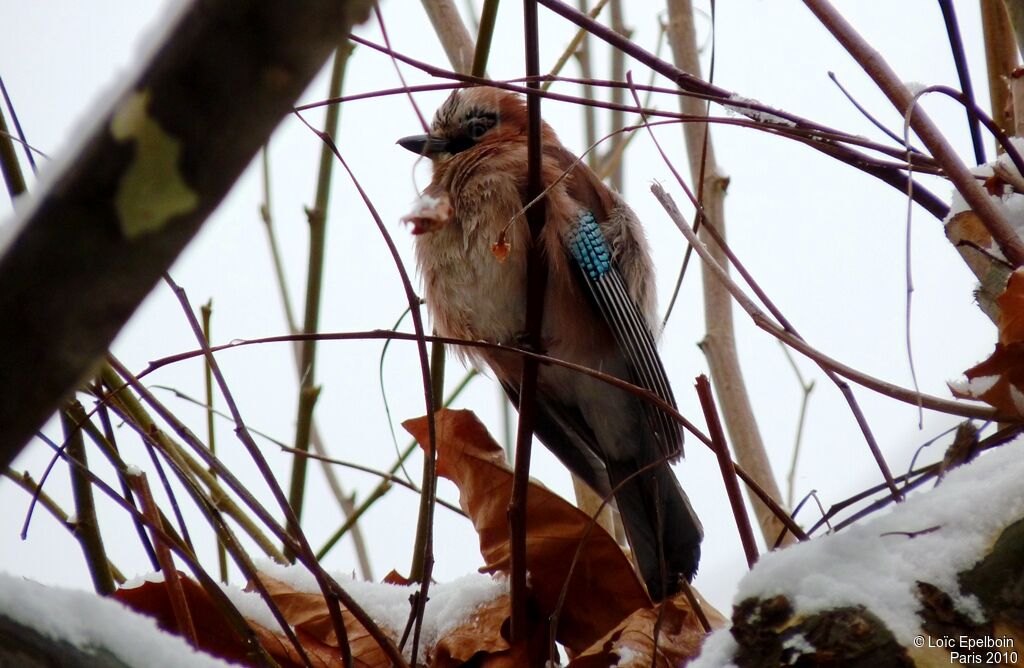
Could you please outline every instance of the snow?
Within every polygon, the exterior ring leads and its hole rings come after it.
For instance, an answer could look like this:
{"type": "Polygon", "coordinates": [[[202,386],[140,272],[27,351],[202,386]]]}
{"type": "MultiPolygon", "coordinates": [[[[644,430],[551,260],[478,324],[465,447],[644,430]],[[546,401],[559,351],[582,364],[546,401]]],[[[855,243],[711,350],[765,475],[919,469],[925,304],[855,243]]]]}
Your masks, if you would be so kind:
{"type": "MultiPolygon", "coordinates": [[[[483,605],[508,592],[507,578],[471,573],[446,583],[431,583],[421,634],[421,647],[430,647],[452,630],[468,621],[476,610],[483,605]]],[[[394,636],[400,636],[410,616],[410,596],[419,589],[419,585],[397,585],[359,581],[345,575],[333,574],[335,578],[378,625],[391,631],[394,636]]],[[[283,566],[267,560],[257,562],[258,570],[291,586],[298,591],[313,592],[320,591],[312,574],[301,566],[283,566]]],[[[411,642],[406,647],[406,657],[411,655],[411,642]]],[[[264,624],[273,630],[277,624],[264,624]]]]}
{"type": "Polygon", "coordinates": [[[441,199],[432,196],[428,194],[424,193],[414,202],[412,210],[407,214],[411,217],[423,216],[428,214],[441,204],[441,199]]]}
{"type": "Polygon", "coordinates": [[[136,613],[116,601],[100,597],[92,593],[42,585],[16,576],[0,573],[0,615],[16,621],[54,640],[62,640],[81,648],[102,647],[123,661],[126,665],[156,668],[186,666],[193,668],[222,668],[233,664],[193,650],[182,638],[165,633],[158,628],[154,620],[136,613]]]}
{"type": "MultiPolygon", "coordinates": [[[[92,593],[46,586],[14,576],[0,573],[0,617],[7,617],[36,630],[46,637],[67,642],[79,647],[103,647],[127,664],[156,668],[186,665],[199,668],[228,666],[227,662],[194,651],[182,638],[161,631],[152,619],[134,612],[116,601],[99,597],[92,593]]],[[[422,633],[421,648],[433,646],[452,630],[468,621],[481,606],[508,592],[508,579],[473,573],[447,583],[436,583],[430,587],[422,633]]],[[[410,597],[419,587],[357,581],[348,576],[334,575],[339,582],[377,623],[396,637],[400,636],[410,615],[410,597]]],[[[258,593],[245,591],[235,586],[224,586],[223,591],[245,617],[273,631],[279,625],[258,593]]],[[[260,571],[303,592],[320,592],[313,575],[300,566],[284,566],[262,560],[258,565],[260,571]]],[[[158,572],[139,576],[124,584],[125,589],[163,581],[162,574],[158,572]]]]}
{"type": "Polygon", "coordinates": [[[802,654],[814,655],[816,651],[815,647],[810,643],[802,633],[797,633],[785,640],[782,644],[783,649],[787,649],[795,651],[791,657],[790,662],[795,662],[802,654]]]}
{"type": "Polygon", "coordinates": [[[699,657],[689,664],[689,668],[736,668],[733,659],[738,646],[728,629],[723,629],[709,635],[704,642],[699,657]]]}
{"type": "Polygon", "coordinates": [[[281,629],[278,622],[259,593],[255,591],[245,591],[235,586],[221,586],[222,590],[226,596],[244,617],[276,633],[280,633],[281,629]]]}
{"type": "Polygon", "coordinates": [[[630,647],[618,647],[613,652],[618,658],[614,666],[628,666],[642,656],[630,647]]]}
{"type": "Polygon", "coordinates": [[[919,96],[929,86],[920,82],[908,81],[903,84],[913,97],[919,96]]]}
{"type": "MultiPolygon", "coordinates": [[[[1024,194],[1011,192],[998,196],[991,197],[997,208],[1001,210],[1011,225],[1018,234],[1024,236],[1024,194]]],[[[1009,156],[1004,153],[994,162],[976,167],[971,170],[972,174],[985,178],[993,176],[994,172],[993,165],[998,164],[1010,173],[1019,177],[1020,175],[1009,156]]],[[[958,214],[972,209],[959,192],[954,189],[952,197],[950,211],[943,223],[947,224],[958,214]]],[[[1024,154],[1024,139],[1011,136],[1010,141],[1012,145],[1019,153],[1024,154]]],[[[997,246],[994,242],[989,250],[997,257],[1003,257],[997,246]]]]}
{"type": "Polygon", "coordinates": [[[760,109],[752,109],[747,105],[755,105],[761,107],[767,106],[753,98],[748,98],[733,94],[728,98],[738,103],[737,105],[723,104],[724,108],[731,113],[749,118],[758,122],[792,127],[796,127],[794,122],[780,115],[774,114],[769,111],[760,109]]]}
{"type": "Polygon", "coordinates": [[[119,586],[119,589],[134,589],[142,586],[148,583],[154,583],[156,584],[163,583],[165,579],[162,571],[156,571],[137,576],[128,580],[123,584],[119,586]]]}
{"type": "Polygon", "coordinates": [[[948,384],[951,390],[955,393],[977,397],[981,396],[990,390],[999,380],[1001,376],[995,375],[990,376],[981,376],[970,379],[966,379],[951,381],[948,384]]]}
{"type": "MultiPolygon", "coordinates": [[[[980,456],[970,464],[952,470],[937,488],[915,494],[883,515],[879,515],[845,530],[764,555],[752,571],[741,580],[733,602],[784,595],[790,600],[797,615],[806,616],[837,607],[862,605],[881,619],[894,634],[897,641],[908,646],[919,631],[917,581],[929,582],[952,596],[959,611],[980,622],[980,606],[974,597],[958,594],[957,573],[968,570],[982,558],[1004,528],[1024,516],[1024,490],[1019,483],[1024,475],[1024,446],[1020,440],[980,456]]],[[[710,635],[699,660],[690,665],[697,668],[726,665],[736,647],[728,628],[710,635]]]]}

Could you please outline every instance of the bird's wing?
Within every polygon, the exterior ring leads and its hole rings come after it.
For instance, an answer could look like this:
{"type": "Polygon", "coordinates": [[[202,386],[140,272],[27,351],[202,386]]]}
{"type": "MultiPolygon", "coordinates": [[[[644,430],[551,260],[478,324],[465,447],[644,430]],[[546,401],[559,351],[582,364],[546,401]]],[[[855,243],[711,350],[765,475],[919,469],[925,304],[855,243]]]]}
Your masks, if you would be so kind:
{"type": "MultiPolygon", "coordinates": [[[[575,476],[582,480],[601,496],[608,495],[611,491],[604,464],[591,447],[598,441],[578,410],[564,404],[551,394],[538,389],[539,395],[535,406],[534,431],[537,436],[575,476]]],[[[501,385],[514,406],[519,407],[519,390],[512,383],[502,380],[501,385]]]]}
{"type": "MultiPolygon", "coordinates": [[[[633,298],[612,256],[612,251],[593,212],[584,209],[567,237],[568,253],[573,259],[579,275],[597,310],[609,327],[628,366],[635,384],[651,392],[674,408],[676,403],[647,321],[633,298]]],[[[648,401],[642,401],[649,424],[662,451],[661,455],[674,456],[681,454],[682,433],[674,419],[648,401]]]]}

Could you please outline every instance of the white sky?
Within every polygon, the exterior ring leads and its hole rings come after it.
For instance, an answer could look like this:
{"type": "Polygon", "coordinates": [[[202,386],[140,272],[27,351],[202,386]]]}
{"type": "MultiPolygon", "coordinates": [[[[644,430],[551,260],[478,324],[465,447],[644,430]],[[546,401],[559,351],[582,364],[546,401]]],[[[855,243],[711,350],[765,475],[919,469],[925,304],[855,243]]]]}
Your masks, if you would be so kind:
{"type": "MultiPolygon", "coordinates": [[[[732,178],[726,210],[731,245],[755,277],[809,342],[852,367],[905,386],[912,385],[904,344],[906,199],[888,186],[796,143],[742,128],[715,127],[713,137],[721,166],[732,178]]],[[[31,143],[50,154],[59,154],[73,129],[131,71],[166,4],[124,1],[31,3],[0,0],[0,23],[9,27],[0,43],[0,69],[31,143]]],[[[859,68],[799,2],[718,2],[716,84],[840,129],[878,136],[827,78],[829,69],[886,124],[898,130],[903,124],[859,68]]],[[[171,271],[197,307],[212,296],[214,342],[286,333],[259,213],[259,171],[251,167],[171,271]]],[[[912,249],[914,273],[913,345],[919,385],[926,392],[948,397],[945,382],[989,354],[995,330],[972,304],[973,279],[931,215],[914,208],[912,249]]],[[[337,168],[329,217],[327,261],[321,327],[325,332],[389,328],[406,305],[397,274],[378,232],[343,172],[337,168]]],[[[430,175],[394,140],[421,130],[406,98],[398,96],[350,103],[342,110],[338,145],[378,208],[411,271],[414,266],[409,231],[398,222],[430,175]]],[[[321,343],[316,374],[323,387],[316,416],[334,455],[384,470],[395,460],[378,383],[379,342],[321,343]]],[[[826,506],[881,480],[840,393],[805,359],[797,359],[803,374],[815,380],[796,485],[796,498],[816,488],[826,506]]],[[[958,86],[938,8],[931,0],[839,2],[846,16],[890,62],[905,81],[958,86]]],[[[272,139],[273,211],[295,305],[303,303],[307,236],[303,207],[311,203],[321,142],[295,119],[287,117],[272,139]]],[[[755,412],[781,485],[786,480],[800,401],[799,386],[778,344],[737,311],[738,345],[755,412]]],[[[726,612],[745,562],[714,457],[690,437],[685,461],[676,469],[705,526],[704,556],[696,586],[726,612]]],[[[76,540],[41,511],[25,543],[17,538],[29,497],[11,483],[0,483],[0,569],[50,583],[91,586],[76,540]]],[[[291,349],[280,343],[231,351],[218,357],[249,425],[291,442],[297,393],[291,349]]],[[[686,199],[645,135],[639,135],[627,155],[625,196],[644,221],[654,249],[662,309],[667,304],[683,248],[682,238],[647,189],[656,179],[683,204],[686,199]]],[[[704,335],[699,272],[692,270],[662,341],[662,353],[683,414],[703,424],[692,380],[707,367],[696,345],[704,335]]],[[[168,289],[158,286],[117,340],[113,349],[129,367],[142,371],[147,361],[196,347],[190,331],[168,289]]],[[[956,422],[928,412],[920,431],[916,409],[861,389],[854,389],[895,474],[905,471],[917,445],[956,422]]],[[[368,513],[363,524],[376,576],[409,570],[417,497],[397,487],[368,513]]],[[[418,1],[390,0],[382,7],[393,45],[419,59],[448,66],[418,1]]],[[[481,565],[470,523],[438,508],[435,578],[450,581],[481,565]]],[[[396,343],[386,359],[386,386],[395,423],[424,412],[414,345],[396,343]]],[[[522,75],[520,3],[503,2],[490,64],[492,77],[508,78],[522,75]]],[[[102,500],[104,536],[113,561],[129,575],[149,568],[130,525],[112,505],[102,500]]],[[[304,522],[312,544],[318,546],[342,521],[317,468],[313,467],[304,522]]],[[[399,86],[390,61],[360,46],[348,66],[346,93],[399,86]]],[[[981,106],[988,98],[976,2],[956,2],[981,106]]],[[[968,162],[972,156],[961,109],[937,97],[924,104],[968,162]]],[[[481,377],[458,403],[480,414],[497,435],[502,430],[495,383],[481,377]]],[[[625,5],[636,41],[653,50],[661,1],[637,0],[625,5]]],[[[581,115],[573,107],[545,102],[543,113],[572,151],[583,149],[581,115]]],[[[541,69],[553,65],[575,28],[542,9],[541,69]]],[[[146,380],[201,397],[202,365],[193,361],[166,368],[146,380]]],[[[259,490],[263,487],[226,422],[219,424],[218,446],[232,468],[259,490]]],[[[536,448],[533,473],[562,494],[571,495],[569,476],[546,451],[536,448]]],[[[35,440],[14,465],[38,476],[49,457],[49,449],[35,440]]],[[[656,131],[683,174],[686,164],[680,129],[668,125],[656,131]]],[[[46,490],[71,509],[66,469],[59,465],[46,490]]],[[[342,480],[361,497],[377,484],[375,477],[342,469],[342,480]]],[[[216,568],[210,538],[193,512],[192,533],[210,568],[216,568]]],[[[128,462],[147,467],[149,457],[123,428],[121,447],[128,462]]],[[[203,412],[164,393],[165,400],[203,434],[203,412]]],[[[329,569],[354,570],[357,566],[347,542],[328,555],[329,569]]],[[[286,485],[290,460],[269,443],[264,451],[286,485]]],[[[328,83],[321,74],[302,101],[322,99],[328,83]]],[[[416,96],[428,117],[445,95],[416,96]]],[[[432,81],[410,67],[402,68],[409,84],[432,81]]],[[[380,32],[373,20],[358,33],[380,43],[380,32]]],[[[458,361],[449,364],[449,388],[462,376],[458,361]]],[[[454,500],[454,488],[442,481],[440,495],[454,500]]],[[[636,81],[647,81],[648,71],[633,64],[636,81]]],[[[676,101],[666,97],[655,104],[676,110],[676,101]]],[[[406,468],[418,480],[418,456],[406,468]]],[[[307,118],[319,125],[323,113],[313,110],[307,118]]],[[[933,190],[946,197],[947,186],[933,182],[933,190]]],[[[936,445],[926,461],[942,456],[936,445]]]]}

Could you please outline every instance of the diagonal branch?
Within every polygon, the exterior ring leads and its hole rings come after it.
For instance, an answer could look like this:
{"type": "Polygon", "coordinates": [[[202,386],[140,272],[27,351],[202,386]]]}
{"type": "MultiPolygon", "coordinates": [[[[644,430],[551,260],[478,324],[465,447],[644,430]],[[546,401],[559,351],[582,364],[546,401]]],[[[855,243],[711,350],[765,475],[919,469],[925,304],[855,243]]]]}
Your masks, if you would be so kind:
{"type": "Polygon", "coordinates": [[[338,39],[368,14],[369,0],[299,0],[287,3],[239,3],[212,0],[183,6],[151,58],[97,116],[67,161],[62,162],[16,223],[16,230],[0,257],[0,363],[4,371],[0,389],[0,465],[6,465],[109,346],[116,334],[207,218],[329,56],[338,39]],[[59,267],[54,271],[40,271],[40,267],[59,267]]]}
{"type": "Polygon", "coordinates": [[[1016,267],[1024,264],[1024,241],[1014,231],[1003,212],[997,208],[992,199],[974,177],[938,128],[924,111],[915,107],[915,98],[877,50],[871,47],[827,0],[804,0],[806,5],[875,82],[898,111],[909,119],[909,123],[957,189],[979,217],[1008,260],[1016,267]]]}

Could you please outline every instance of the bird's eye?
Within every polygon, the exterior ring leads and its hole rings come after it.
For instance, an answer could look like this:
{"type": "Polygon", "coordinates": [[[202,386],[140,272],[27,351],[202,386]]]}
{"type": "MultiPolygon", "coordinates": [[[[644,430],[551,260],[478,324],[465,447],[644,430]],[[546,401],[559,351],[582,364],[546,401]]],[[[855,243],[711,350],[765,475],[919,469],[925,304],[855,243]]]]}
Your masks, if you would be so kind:
{"type": "Polygon", "coordinates": [[[482,137],[490,128],[490,124],[482,119],[475,119],[468,125],[468,134],[470,138],[476,140],[482,137]]]}

